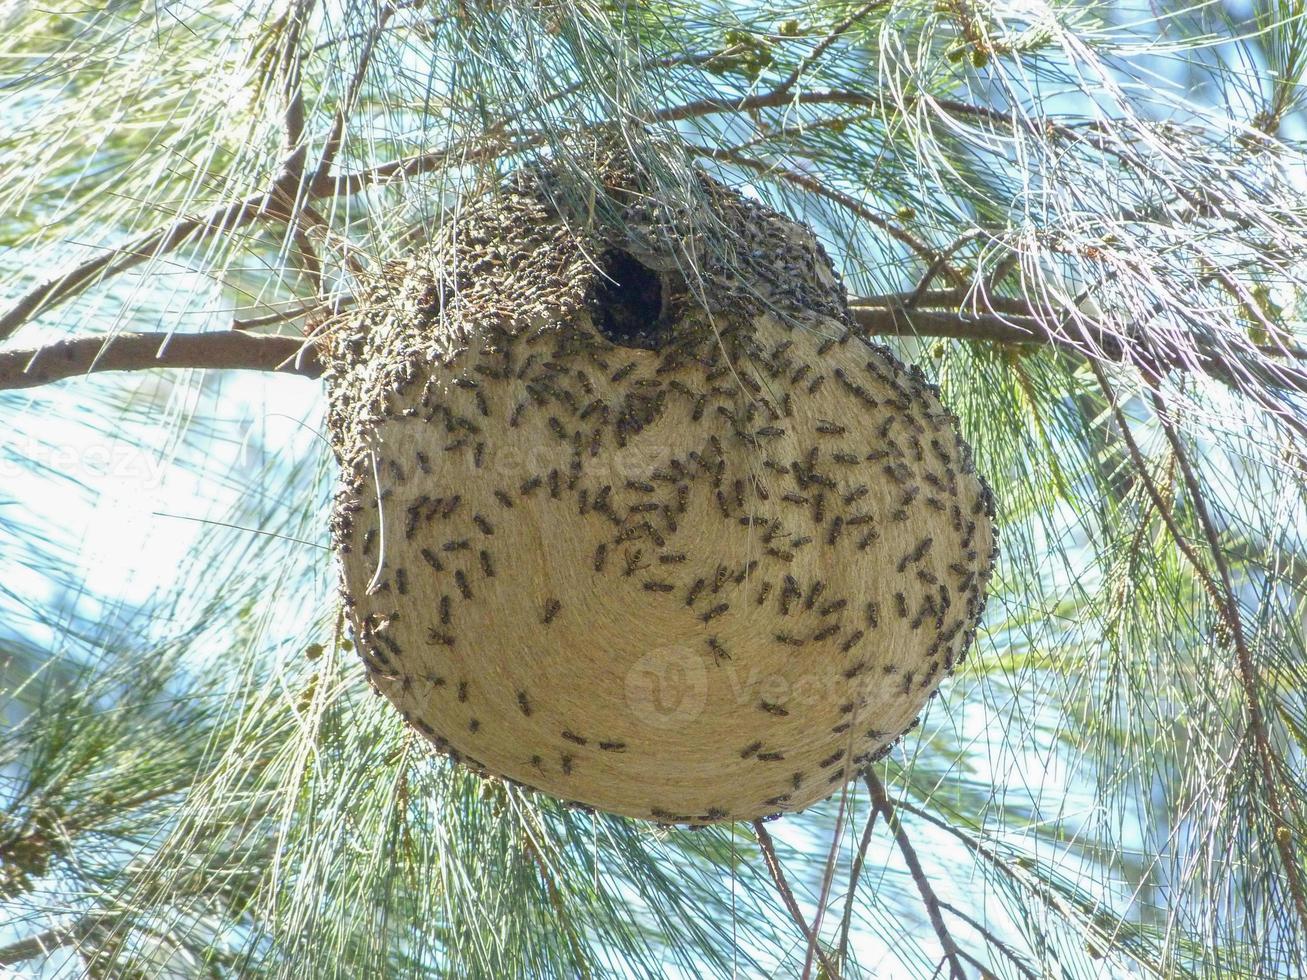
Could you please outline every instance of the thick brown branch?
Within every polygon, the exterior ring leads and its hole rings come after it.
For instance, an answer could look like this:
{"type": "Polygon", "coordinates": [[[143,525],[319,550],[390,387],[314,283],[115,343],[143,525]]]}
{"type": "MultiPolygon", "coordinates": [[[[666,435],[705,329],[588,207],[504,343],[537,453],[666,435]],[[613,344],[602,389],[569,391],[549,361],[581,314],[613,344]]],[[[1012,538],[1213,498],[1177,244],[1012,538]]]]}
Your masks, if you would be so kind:
{"type": "Polygon", "coordinates": [[[284,215],[283,209],[273,206],[273,199],[282,196],[275,191],[252,194],[241,200],[214,208],[200,216],[178,218],[169,224],[146,234],[122,247],[109,250],[37,286],[22,297],[0,316],[0,340],[4,340],[34,315],[75,296],[99,279],[122,272],[148,260],[168,253],[200,233],[232,231],[264,216],[284,215]]]}
{"type": "MultiPolygon", "coordinates": [[[[174,334],[165,346],[163,333],[120,334],[100,358],[104,337],[76,338],[43,348],[0,352],[0,389],[30,387],[85,373],[165,367],[199,367],[285,371],[315,377],[320,371],[311,349],[305,349],[298,368],[287,368],[283,362],[300,354],[302,342],[293,338],[249,336],[244,344],[221,331],[198,334],[174,334]]],[[[1031,306],[1019,300],[992,300],[1006,312],[978,312],[920,308],[957,304],[957,294],[953,290],[924,294],[914,309],[905,308],[906,295],[854,299],[850,312],[857,329],[866,336],[930,337],[1002,343],[1049,345],[1094,361],[1103,359],[1124,360],[1126,355],[1119,338],[1081,322],[1081,343],[1053,332],[1031,306]]],[[[1201,365],[1215,378],[1232,384],[1233,371],[1216,355],[1206,355],[1201,365]]],[[[1280,387],[1307,392],[1307,377],[1287,366],[1280,387]]],[[[263,324],[264,319],[237,322],[244,329],[263,324]]],[[[1166,367],[1184,370],[1190,366],[1178,361],[1166,367]]],[[[285,319],[280,314],[265,321],[285,319]]]]}
{"type": "Polygon", "coordinates": [[[121,334],[111,337],[85,337],[57,342],[38,349],[0,352],[0,390],[34,387],[72,377],[94,373],[159,368],[202,368],[277,371],[316,379],[323,370],[313,347],[300,338],[249,334],[238,331],[217,332],[164,334],[160,333],[121,334]]]}

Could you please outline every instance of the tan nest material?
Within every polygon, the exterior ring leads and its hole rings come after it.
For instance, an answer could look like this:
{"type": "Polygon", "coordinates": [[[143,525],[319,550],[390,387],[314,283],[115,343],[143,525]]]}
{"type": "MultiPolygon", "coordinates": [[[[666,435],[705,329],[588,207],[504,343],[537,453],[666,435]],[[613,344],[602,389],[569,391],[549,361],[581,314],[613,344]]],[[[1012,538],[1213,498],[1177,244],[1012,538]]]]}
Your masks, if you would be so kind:
{"type": "Polygon", "coordinates": [[[333,523],[345,602],[372,684],[436,747],[474,768],[598,809],[665,822],[704,824],[799,810],[829,795],[894,743],[961,658],[973,638],[996,551],[990,497],[950,414],[920,373],[850,332],[842,284],[810,230],[701,176],[697,188],[712,216],[705,239],[666,246],[660,210],[634,175],[614,169],[603,180],[619,234],[556,203],[558,174],[521,171],[493,194],[466,206],[430,247],[387,269],[366,295],[359,316],[332,340],[330,431],[343,472],[333,523]]]}

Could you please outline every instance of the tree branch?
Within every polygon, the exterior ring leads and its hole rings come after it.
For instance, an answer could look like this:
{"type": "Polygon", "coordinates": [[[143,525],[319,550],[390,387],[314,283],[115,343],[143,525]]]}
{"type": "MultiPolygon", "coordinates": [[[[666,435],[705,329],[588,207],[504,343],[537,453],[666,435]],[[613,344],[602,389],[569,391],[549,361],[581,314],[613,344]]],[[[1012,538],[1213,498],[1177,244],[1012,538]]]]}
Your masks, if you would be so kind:
{"type": "Polygon", "coordinates": [[[48,929],[36,935],[0,947],[0,967],[9,967],[47,955],[65,946],[79,946],[104,925],[117,919],[116,915],[100,913],[88,913],[68,927],[48,929]]]}
{"type": "MultiPolygon", "coordinates": [[[[106,349],[106,337],[75,338],[40,348],[0,352],[0,389],[28,388],[84,373],[169,367],[199,367],[277,371],[316,377],[322,372],[314,351],[295,338],[247,335],[245,342],[236,341],[226,331],[185,334],[143,333],[117,335],[106,349]],[[290,367],[283,362],[299,358],[296,366],[290,367]]],[[[1105,360],[1125,361],[1128,354],[1118,336],[1084,322],[1076,323],[1083,339],[1079,341],[1058,334],[1043,321],[1049,314],[1020,299],[993,297],[991,304],[1000,311],[980,312],[921,308],[946,306],[962,302],[958,291],[950,290],[922,294],[915,309],[906,307],[909,294],[854,298],[849,311],[855,325],[864,336],[930,337],[1011,344],[1048,345],[1094,362],[1105,360]]],[[[1186,371],[1199,367],[1211,376],[1227,384],[1236,384],[1236,372],[1222,356],[1201,351],[1197,365],[1176,360],[1158,367],[1186,371]]],[[[1307,372],[1287,367],[1278,378],[1280,388],[1307,393],[1307,372]]],[[[287,318],[281,315],[236,323],[238,327],[247,328],[287,318]]],[[[305,305],[297,315],[315,307],[305,305]]]]}
{"type": "Polygon", "coordinates": [[[840,940],[838,946],[837,958],[842,966],[846,964],[849,935],[851,926],[853,906],[859,882],[879,811],[874,806],[868,815],[861,837],[857,853],[851,869],[844,911],[840,927],[840,940]]]}
{"type": "MultiPolygon", "coordinates": [[[[994,948],[998,950],[1027,980],[1038,980],[1037,976],[1008,944],[972,916],[945,901],[940,900],[939,904],[941,909],[948,911],[973,928],[994,948]]],[[[967,959],[974,959],[968,955],[967,959]]]]}
{"type": "Polygon", "coordinates": [[[968,980],[962,962],[962,955],[943,920],[940,902],[921,865],[915,850],[881,781],[870,769],[864,773],[864,779],[871,793],[873,805],[884,817],[894,837],[924,904],[931,924],[941,944],[953,980],[968,980]]]}
{"type": "Polygon", "coordinates": [[[767,868],[789,913],[808,943],[809,949],[815,949],[827,976],[833,980],[838,980],[841,975],[829,958],[827,953],[807,924],[784,874],[782,867],[776,854],[772,838],[763,821],[759,819],[752,822],[753,827],[767,868]]]}
{"type": "Polygon", "coordinates": [[[166,368],[200,368],[275,371],[311,378],[319,377],[323,369],[313,346],[302,338],[251,334],[237,331],[193,333],[134,333],[76,338],[33,349],[0,352],[0,390],[29,388],[91,373],[166,368]]]}
{"type": "MultiPolygon", "coordinates": [[[[832,201],[906,246],[919,257],[931,265],[941,261],[939,253],[912,233],[888,220],[852,196],[829,186],[808,174],[766,163],[732,149],[716,149],[704,146],[691,146],[692,151],[699,155],[743,167],[756,173],[784,180],[804,190],[832,201]]],[[[958,286],[962,285],[961,275],[942,261],[942,271],[958,286]]]]}
{"type": "Polygon", "coordinates": [[[828,32],[822,39],[801,61],[788,76],[773,89],[773,94],[782,95],[789,92],[798,81],[855,22],[870,13],[876,8],[884,5],[888,0],[872,0],[853,11],[828,32]]]}
{"type": "Polygon", "coordinates": [[[1223,590],[1224,616],[1231,630],[1238,670],[1248,712],[1248,718],[1275,830],[1275,843],[1283,864],[1291,898],[1303,930],[1307,934],[1307,898],[1293,844],[1295,835],[1285,816],[1276,770],[1282,764],[1272,747],[1260,698],[1260,684],[1255,663],[1244,632],[1243,621],[1228,564],[1198,480],[1168,409],[1159,392],[1155,388],[1151,396],[1157,418],[1176,457],[1196,518],[1205,538],[1223,590]]]}

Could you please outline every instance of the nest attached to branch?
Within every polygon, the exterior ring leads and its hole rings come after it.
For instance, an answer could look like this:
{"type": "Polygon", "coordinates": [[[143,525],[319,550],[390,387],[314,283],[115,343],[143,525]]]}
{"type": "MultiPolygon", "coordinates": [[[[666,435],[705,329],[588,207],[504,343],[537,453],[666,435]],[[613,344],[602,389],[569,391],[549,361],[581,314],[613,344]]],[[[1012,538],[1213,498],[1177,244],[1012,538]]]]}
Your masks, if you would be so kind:
{"type": "Polygon", "coordinates": [[[708,228],[703,242],[667,236],[667,212],[633,169],[613,163],[600,174],[601,205],[620,220],[604,222],[564,202],[558,169],[525,170],[459,212],[428,247],[385,269],[329,352],[330,432],[342,472],[332,523],[343,595],[370,680],[431,743],[472,768],[603,810],[666,822],[705,824],[798,810],[830,795],[906,731],[973,640],[996,550],[991,499],[950,414],[920,374],[851,332],[842,283],[810,230],[702,175],[695,177],[708,228]]]}

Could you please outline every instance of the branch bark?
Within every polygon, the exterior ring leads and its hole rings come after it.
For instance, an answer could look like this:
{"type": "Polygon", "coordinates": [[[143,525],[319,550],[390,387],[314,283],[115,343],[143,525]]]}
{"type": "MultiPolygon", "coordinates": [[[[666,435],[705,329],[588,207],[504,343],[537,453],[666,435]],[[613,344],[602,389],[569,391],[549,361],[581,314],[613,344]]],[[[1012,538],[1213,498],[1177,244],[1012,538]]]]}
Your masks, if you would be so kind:
{"type": "Polygon", "coordinates": [[[316,379],[323,370],[313,345],[302,338],[251,334],[239,331],[193,333],[134,333],[76,338],[34,349],[0,352],[0,390],[30,388],[88,374],[156,368],[201,368],[274,371],[316,379]]]}
{"type": "Polygon", "coordinates": [[[772,838],[763,821],[755,819],[752,824],[767,868],[790,915],[807,941],[809,950],[814,948],[827,976],[833,980],[838,980],[841,975],[824,948],[808,925],[784,874],[783,869],[776,854],[772,838]]]}
{"type": "Polygon", "coordinates": [[[968,980],[962,962],[963,956],[942,918],[941,904],[921,865],[914,848],[893,805],[888,798],[884,785],[874,773],[869,770],[864,773],[864,779],[871,794],[873,805],[882,814],[894,837],[924,904],[929,919],[943,950],[952,980],[968,980]]]}
{"type": "MultiPolygon", "coordinates": [[[[299,339],[216,331],[201,333],[130,333],[107,337],[74,338],[39,348],[0,352],[0,390],[32,387],[87,373],[167,367],[279,371],[312,378],[320,375],[322,368],[312,347],[299,339]]],[[[1051,346],[1094,362],[1128,358],[1120,337],[1081,321],[1076,324],[1081,340],[1055,333],[1045,322],[1051,314],[1018,299],[991,297],[997,313],[923,308],[955,305],[961,301],[956,290],[924,293],[910,309],[907,294],[853,299],[849,313],[858,332],[871,337],[927,337],[1001,343],[1051,346]]],[[[1210,352],[1197,365],[1178,360],[1158,368],[1192,371],[1196,366],[1223,383],[1238,385],[1236,372],[1223,357],[1210,352]]],[[[1276,380],[1283,390],[1307,393],[1307,372],[1287,364],[1276,380]]]]}

